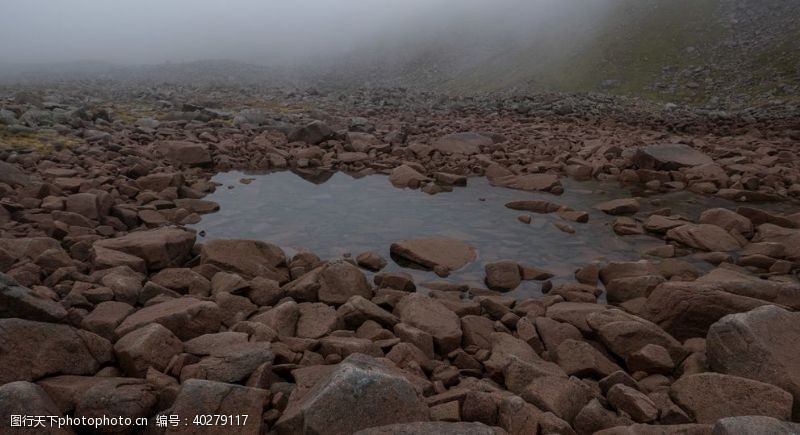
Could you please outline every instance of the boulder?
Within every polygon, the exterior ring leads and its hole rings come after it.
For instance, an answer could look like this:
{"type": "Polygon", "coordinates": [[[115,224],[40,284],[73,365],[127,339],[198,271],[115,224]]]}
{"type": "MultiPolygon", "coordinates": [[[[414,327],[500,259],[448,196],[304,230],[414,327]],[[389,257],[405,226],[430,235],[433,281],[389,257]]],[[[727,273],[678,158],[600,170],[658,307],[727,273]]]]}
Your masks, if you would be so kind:
{"type": "Polygon", "coordinates": [[[29,177],[16,166],[4,161],[0,161],[0,183],[11,185],[12,187],[17,186],[23,186],[29,184],[29,177]]]}
{"type": "Polygon", "coordinates": [[[622,198],[618,199],[612,200],[595,205],[594,208],[610,215],[619,215],[634,214],[638,212],[640,208],[640,204],[637,198],[622,198]]]}
{"type": "Polygon", "coordinates": [[[181,265],[189,259],[195,240],[195,233],[176,228],[161,228],[152,230],[133,232],[121,237],[96,241],[94,246],[122,252],[143,259],[150,270],[157,270],[169,267],[176,267],[181,265]]]}
{"type": "Polygon", "coordinates": [[[501,261],[485,264],[485,282],[490,289],[502,291],[509,291],[515,289],[520,285],[522,278],[520,268],[516,262],[510,261],[501,261]]]}
{"type": "Polygon", "coordinates": [[[639,169],[647,169],[668,171],[675,170],[686,167],[692,167],[704,165],[709,165],[714,163],[713,159],[709,156],[687,145],[681,144],[656,144],[638,148],[633,158],[633,162],[639,169]]]}
{"type": "Polygon", "coordinates": [[[389,180],[393,186],[400,188],[418,188],[432,179],[422,174],[415,169],[408,165],[400,165],[392,170],[389,176],[389,180]]]}
{"type": "Polygon", "coordinates": [[[134,330],[152,323],[159,323],[171,331],[182,340],[187,340],[208,333],[216,332],[220,329],[222,314],[220,308],[213,302],[203,301],[190,297],[185,297],[169,300],[145,307],[126,318],[117,328],[115,332],[117,336],[121,337],[134,330]]]}
{"type": "Polygon", "coordinates": [[[185,141],[164,141],[156,144],[155,148],[158,153],[170,160],[177,162],[186,166],[197,167],[206,167],[212,165],[212,158],[206,146],[202,144],[185,141]]]}
{"type": "Polygon", "coordinates": [[[223,270],[237,273],[247,278],[262,277],[274,280],[280,283],[287,283],[289,276],[286,266],[286,255],[279,247],[265,242],[250,240],[213,240],[202,245],[201,252],[201,263],[215,266],[223,270]]]}
{"type": "Polygon", "coordinates": [[[0,318],[18,318],[36,321],[51,322],[64,322],[67,316],[67,312],[62,305],[55,301],[42,297],[25,287],[18,285],[14,279],[7,275],[0,273],[0,318]]]}
{"type": "Polygon", "coordinates": [[[729,232],[733,233],[737,233],[747,237],[752,235],[754,228],[753,223],[747,218],[733,211],[722,208],[715,208],[706,210],[701,214],[698,222],[701,224],[707,224],[719,226],[729,232]]]}
{"type": "Polygon", "coordinates": [[[567,378],[548,376],[544,376],[533,379],[520,395],[526,401],[545,411],[551,412],[566,422],[571,424],[580,411],[592,398],[591,390],[575,377],[567,378]]]}
{"type": "Polygon", "coordinates": [[[620,384],[616,384],[610,388],[607,394],[608,401],[617,409],[631,416],[634,421],[641,423],[646,423],[651,422],[657,419],[659,415],[659,411],[656,405],[648,396],[633,388],[620,384]]]}
{"type": "MultiPolygon", "coordinates": [[[[264,424],[262,414],[269,401],[269,392],[265,390],[245,387],[233,384],[193,379],[181,383],[181,388],[174,402],[171,413],[178,416],[214,415],[221,415],[248,416],[247,420],[241,419],[235,427],[238,435],[261,435],[264,424]]],[[[222,435],[231,433],[231,426],[197,425],[188,424],[175,427],[167,427],[166,434],[201,434],[222,435]]]]}
{"type": "Polygon", "coordinates": [[[776,385],[792,394],[794,398],[793,419],[800,419],[800,341],[800,313],[790,311],[774,306],[763,306],[744,313],[726,315],[709,328],[706,343],[706,351],[709,367],[715,372],[742,377],[776,385]]]}
{"type": "Polygon", "coordinates": [[[667,282],[656,287],[649,296],[642,310],[642,316],[657,324],[666,331],[678,339],[683,340],[694,337],[704,337],[711,325],[726,315],[736,313],[745,312],[769,303],[758,299],[734,294],[724,291],[718,284],[690,282],[667,282]]]}
{"type": "Polygon", "coordinates": [[[158,323],[153,323],[132,331],[121,337],[114,345],[114,350],[121,368],[131,377],[144,377],[150,367],[163,372],[172,358],[183,350],[183,343],[170,330],[158,323]]]}
{"type": "Polygon", "coordinates": [[[310,145],[317,145],[324,141],[334,137],[334,132],[328,125],[321,121],[315,120],[303,126],[298,127],[290,131],[288,135],[289,142],[304,142],[310,145]]]}
{"type": "Polygon", "coordinates": [[[430,270],[441,267],[451,271],[457,270],[476,259],[475,249],[465,242],[459,240],[446,238],[422,238],[401,241],[393,243],[390,248],[391,254],[401,259],[430,270]]]}
{"type": "Polygon", "coordinates": [[[563,193],[563,187],[559,179],[558,175],[553,174],[535,173],[534,174],[516,175],[509,175],[491,178],[490,183],[495,186],[500,186],[518,190],[531,191],[543,191],[558,194],[563,193]]]}
{"type": "Polygon", "coordinates": [[[3,423],[4,428],[3,433],[9,435],[22,435],[34,432],[38,434],[53,435],[69,435],[74,433],[68,427],[50,427],[48,417],[45,421],[45,426],[34,429],[30,427],[10,427],[12,420],[12,416],[50,416],[61,417],[62,413],[46,392],[38,385],[24,381],[16,381],[0,386],[0,419],[3,423]]]}
{"type": "Polygon", "coordinates": [[[779,420],[775,418],[763,416],[740,416],[738,417],[729,417],[723,418],[717,421],[713,428],[713,435],[737,435],[792,434],[796,434],[800,433],[800,424],[789,422],[779,420]]]}
{"type": "Polygon", "coordinates": [[[464,132],[449,134],[444,136],[435,141],[432,146],[435,150],[447,155],[454,154],[471,155],[481,153],[481,147],[485,147],[493,145],[493,140],[489,137],[473,132],[464,132]]]}
{"type": "Polygon", "coordinates": [[[347,358],[327,373],[321,373],[311,387],[304,391],[296,389],[290,398],[289,404],[274,428],[278,434],[353,433],[360,430],[383,425],[424,421],[429,419],[428,408],[411,383],[401,371],[386,365],[366,355],[354,354],[347,358]]]}
{"type": "Polygon", "coordinates": [[[704,251],[718,252],[733,251],[740,249],[742,246],[739,241],[735,238],[723,228],[715,225],[703,224],[687,224],[669,230],[666,234],[667,239],[675,241],[692,248],[704,251]]]}
{"type": "Polygon", "coordinates": [[[98,371],[101,366],[113,360],[111,343],[98,335],[62,324],[44,323],[18,319],[0,319],[0,368],[0,384],[16,381],[33,381],[43,377],[61,374],[92,375],[98,371]]]}
{"type": "Polygon", "coordinates": [[[621,370],[619,366],[598,350],[593,346],[587,342],[573,339],[566,339],[559,344],[555,352],[555,360],[558,364],[568,375],[582,377],[592,377],[599,379],[607,376],[617,371],[621,370]]]}
{"type": "Polygon", "coordinates": [[[681,377],[670,388],[670,396],[674,402],[686,410],[697,423],[713,424],[721,418],[741,416],[760,415],[786,420],[790,419],[792,411],[792,396],[784,390],[773,385],[739,377],[715,373],[701,373],[681,377]]]}
{"type": "Polygon", "coordinates": [[[236,383],[244,381],[260,366],[264,364],[272,364],[275,356],[271,350],[271,344],[267,342],[232,342],[210,349],[208,355],[195,364],[184,366],[181,372],[181,379],[184,383],[187,379],[202,379],[219,382],[236,383]]]}
{"type": "Polygon", "coordinates": [[[456,349],[460,346],[462,335],[461,323],[459,317],[439,301],[419,293],[413,293],[403,297],[395,309],[395,313],[403,323],[410,325],[428,333],[433,336],[436,348],[440,355],[444,355],[456,349]]]}
{"type": "Polygon", "coordinates": [[[369,428],[358,431],[353,435],[427,435],[431,434],[444,435],[500,435],[506,432],[500,432],[491,427],[479,422],[450,422],[438,421],[436,422],[426,422],[404,423],[369,428]]]}

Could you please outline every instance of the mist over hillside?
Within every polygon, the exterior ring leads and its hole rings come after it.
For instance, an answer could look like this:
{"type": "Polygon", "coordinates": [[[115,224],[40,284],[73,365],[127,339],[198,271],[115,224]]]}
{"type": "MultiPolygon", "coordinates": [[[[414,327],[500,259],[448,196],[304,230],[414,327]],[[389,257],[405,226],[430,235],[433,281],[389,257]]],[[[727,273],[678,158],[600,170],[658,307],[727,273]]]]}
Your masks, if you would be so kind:
{"type": "Polygon", "coordinates": [[[50,6],[46,13],[33,17],[29,3],[12,1],[0,22],[27,17],[32,26],[23,39],[12,30],[20,26],[0,26],[0,39],[16,41],[0,49],[0,82],[12,83],[60,80],[79,77],[155,82],[230,83],[326,88],[398,86],[461,95],[550,91],[607,93],[636,96],[658,101],[702,105],[765,103],[774,99],[795,98],[800,80],[800,3],[789,0],[665,0],[530,1],[504,0],[490,3],[478,1],[382,2],[378,5],[359,0],[330,3],[306,0],[292,6],[243,0],[228,9],[206,2],[194,3],[122,2],[114,8],[83,0],[69,10],[45,0],[32,2],[50,6]],[[57,21],[59,11],[83,25],[60,40],[57,33],[69,19],[57,21]]]}

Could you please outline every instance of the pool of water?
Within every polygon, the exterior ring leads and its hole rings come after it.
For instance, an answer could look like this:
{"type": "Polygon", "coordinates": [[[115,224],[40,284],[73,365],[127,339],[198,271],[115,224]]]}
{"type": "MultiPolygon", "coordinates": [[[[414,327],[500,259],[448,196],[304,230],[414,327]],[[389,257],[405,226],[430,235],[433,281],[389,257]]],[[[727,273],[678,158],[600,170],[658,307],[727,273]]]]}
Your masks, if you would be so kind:
{"type": "MultiPolygon", "coordinates": [[[[390,261],[386,270],[403,270],[412,274],[418,282],[440,279],[434,273],[403,268],[391,261],[389,254],[390,245],[397,240],[434,236],[455,238],[468,242],[477,249],[477,260],[447,277],[451,281],[483,287],[483,263],[505,259],[544,268],[556,274],[555,282],[571,279],[575,269],[589,263],[616,260],[639,260],[643,250],[664,244],[662,240],[647,235],[619,237],[611,229],[613,218],[592,208],[602,201],[632,196],[630,192],[615,183],[563,179],[565,193],[560,196],[544,193],[520,191],[491,186],[485,178],[470,178],[467,187],[456,187],[453,192],[431,195],[415,190],[393,188],[386,176],[374,175],[356,179],[344,173],[308,180],[289,171],[257,174],[232,171],[216,175],[213,180],[222,185],[206,199],[220,203],[220,212],[207,215],[193,228],[204,231],[205,239],[234,238],[263,240],[281,246],[289,255],[302,250],[312,251],[324,259],[350,253],[354,256],[363,251],[376,251],[390,261]],[[516,218],[526,213],[505,208],[507,202],[528,199],[544,199],[590,213],[589,222],[584,224],[564,221],[555,214],[546,215],[531,213],[532,224],[524,224],[516,218]],[[566,222],[576,229],[576,234],[568,234],[555,227],[555,222],[566,222]],[[241,184],[240,179],[250,179],[250,184],[241,184]]],[[[643,211],[666,207],[694,219],[705,208],[721,206],[735,209],[736,203],[681,192],[642,199],[643,211]]],[[[513,292],[512,296],[527,297],[540,295],[541,282],[529,281],[513,292]]]]}

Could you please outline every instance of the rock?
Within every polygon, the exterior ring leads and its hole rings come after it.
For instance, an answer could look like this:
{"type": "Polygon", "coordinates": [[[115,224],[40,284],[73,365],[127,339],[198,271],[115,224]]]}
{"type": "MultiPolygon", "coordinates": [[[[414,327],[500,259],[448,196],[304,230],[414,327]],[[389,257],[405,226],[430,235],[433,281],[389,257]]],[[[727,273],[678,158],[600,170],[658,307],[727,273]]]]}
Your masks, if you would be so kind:
{"type": "Polygon", "coordinates": [[[525,362],[539,362],[543,360],[535,353],[532,347],[525,342],[509,334],[501,332],[494,332],[489,337],[491,345],[491,357],[483,362],[489,375],[495,378],[501,378],[501,376],[506,370],[513,360],[519,360],[525,362]]]}
{"type": "Polygon", "coordinates": [[[114,345],[114,350],[120,365],[127,375],[133,377],[144,377],[150,367],[163,372],[172,358],[183,350],[183,344],[170,330],[158,323],[153,323],[132,331],[121,337],[114,345]]]}
{"type": "Polygon", "coordinates": [[[19,318],[28,320],[48,322],[64,322],[67,316],[67,312],[62,305],[52,300],[44,298],[27,288],[18,285],[16,281],[7,275],[0,273],[0,318],[19,318]]]}
{"type": "Polygon", "coordinates": [[[647,344],[639,350],[631,354],[626,361],[626,365],[629,371],[633,373],[640,371],[648,373],[664,374],[667,375],[672,373],[675,365],[669,352],[664,347],[652,344],[647,344]]]}
{"type": "Polygon", "coordinates": [[[117,336],[121,337],[136,329],[151,323],[159,323],[171,331],[182,340],[187,340],[208,333],[217,332],[220,327],[222,314],[217,304],[207,301],[203,301],[190,297],[169,300],[145,307],[126,318],[117,328],[115,332],[117,336]]]}
{"type": "Polygon", "coordinates": [[[198,363],[184,366],[181,372],[181,379],[184,383],[187,379],[201,379],[220,382],[237,383],[246,380],[261,364],[272,364],[275,357],[271,350],[271,344],[266,342],[234,342],[210,349],[209,355],[203,358],[198,363]]]}
{"type": "Polygon", "coordinates": [[[324,303],[300,303],[298,306],[299,316],[296,328],[296,334],[298,337],[315,339],[324,337],[337,328],[338,320],[336,310],[332,307],[324,303]]]}
{"type": "Polygon", "coordinates": [[[590,391],[576,378],[566,378],[546,376],[533,379],[520,395],[526,401],[545,411],[551,412],[568,423],[572,422],[581,410],[592,398],[590,391]]]}
{"type": "Polygon", "coordinates": [[[566,339],[559,344],[555,353],[555,360],[562,369],[570,376],[603,378],[619,370],[619,366],[590,344],[586,342],[572,339],[566,339]]]}
{"type": "Polygon", "coordinates": [[[485,265],[485,272],[486,276],[485,280],[488,287],[494,290],[505,291],[509,291],[515,289],[520,285],[522,278],[519,265],[515,262],[511,261],[498,261],[500,262],[489,263],[485,265]]]}
{"type": "Polygon", "coordinates": [[[334,133],[327,124],[320,121],[312,121],[312,122],[300,127],[293,129],[288,135],[289,142],[304,142],[310,145],[317,145],[326,140],[332,138],[334,133]]]}
{"type": "Polygon", "coordinates": [[[545,200],[525,200],[521,201],[517,201],[506,203],[505,207],[515,210],[522,211],[527,211],[544,214],[555,213],[564,208],[564,206],[545,200]]]}
{"type": "Polygon", "coordinates": [[[481,147],[487,147],[494,144],[493,140],[489,137],[477,133],[470,132],[456,133],[446,135],[433,142],[432,147],[443,154],[457,154],[468,155],[479,154],[481,151],[481,147]]]}
{"type": "Polygon", "coordinates": [[[383,257],[376,253],[371,251],[369,252],[364,252],[360,254],[356,257],[356,261],[358,265],[372,271],[379,271],[387,265],[387,261],[383,257]]]}
{"type": "Polygon", "coordinates": [[[329,304],[344,304],[350,297],[358,295],[368,299],[372,298],[372,291],[364,274],[357,267],[346,261],[340,260],[336,261],[332,261],[323,266],[319,272],[319,282],[318,299],[322,302],[329,304]]]}
{"type": "Polygon", "coordinates": [[[677,170],[684,167],[692,167],[704,165],[709,165],[714,163],[713,159],[707,155],[687,145],[681,144],[656,144],[638,148],[633,158],[633,162],[638,168],[643,169],[663,170],[664,171],[677,170]]]}
{"type": "Polygon", "coordinates": [[[98,371],[100,367],[113,359],[111,344],[108,340],[89,332],[59,324],[37,322],[19,319],[0,319],[0,367],[0,384],[16,381],[32,381],[47,376],[63,374],[92,375],[98,371]]]}
{"type": "Polygon", "coordinates": [[[352,297],[338,309],[337,316],[349,327],[355,329],[362,325],[365,321],[370,320],[376,322],[382,326],[391,329],[400,322],[398,318],[374,303],[360,296],[357,295],[352,297]]]}
{"type": "Polygon", "coordinates": [[[383,353],[378,345],[370,339],[354,337],[327,336],[321,339],[319,353],[325,356],[334,354],[340,357],[346,357],[353,354],[359,354],[368,355],[374,357],[382,357],[383,353]]]}
{"type": "Polygon", "coordinates": [[[381,288],[386,288],[410,292],[416,291],[416,287],[413,276],[404,272],[384,272],[375,274],[374,279],[374,283],[381,288]]]}
{"type": "Polygon", "coordinates": [[[403,240],[392,244],[390,250],[393,256],[430,270],[439,267],[452,271],[457,270],[476,259],[475,249],[468,244],[460,240],[444,238],[422,238],[420,239],[403,240]]]}
{"type": "Polygon", "coordinates": [[[287,282],[290,277],[286,268],[286,255],[279,247],[265,242],[249,240],[213,240],[204,244],[201,249],[201,263],[215,266],[223,270],[237,273],[246,278],[263,277],[277,281],[282,284],[287,282]]]}
{"type": "Polygon", "coordinates": [[[763,224],[757,227],[756,235],[753,239],[753,242],[772,242],[780,244],[784,246],[786,259],[795,262],[800,262],[800,230],[785,228],[771,224],[763,224]]]}
{"type": "MultiPolygon", "coordinates": [[[[74,418],[101,419],[105,416],[114,416],[118,418],[129,418],[133,421],[151,416],[156,410],[158,398],[154,387],[140,379],[120,378],[96,378],[100,381],[89,383],[88,387],[78,393],[74,398],[74,418]]],[[[101,424],[94,431],[101,433],[116,433],[121,430],[120,425],[110,424],[105,425],[101,424]]],[[[81,429],[86,429],[84,425],[81,429]]]]}
{"type": "Polygon", "coordinates": [[[797,419],[800,414],[800,361],[797,357],[800,353],[800,313],[793,312],[774,306],[763,306],[744,313],[726,315],[709,328],[706,344],[708,365],[713,371],[755,380],[775,385],[791,393],[794,397],[794,405],[793,418],[797,419]]]}
{"type": "Polygon", "coordinates": [[[500,186],[518,190],[531,191],[544,191],[556,194],[563,194],[563,188],[557,175],[553,174],[527,174],[525,175],[508,175],[494,178],[490,178],[490,183],[495,186],[500,186]]]}
{"type": "Polygon", "coordinates": [[[462,335],[460,318],[437,300],[418,293],[413,293],[404,297],[395,308],[395,312],[402,322],[426,332],[433,336],[436,348],[440,355],[445,355],[460,346],[462,335]]]}
{"type": "Polygon", "coordinates": [[[682,340],[694,337],[704,337],[711,325],[726,315],[736,313],[749,311],[760,306],[769,304],[767,302],[726,292],[718,284],[683,282],[668,282],[658,286],[649,296],[642,311],[644,317],[653,322],[675,337],[682,340]]]}
{"type": "Polygon", "coordinates": [[[704,251],[732,251],[740,249],[742,245],[724,229],[715,225],[703,224],[687,224],[669,230],[666,234],[667,239],[676,241],[689,247],[704,251]]]}
{"type": "Polygon", "coordinates": [[[638,212],[640,208],[640,204],[637,198],[622,198],[601,203],[594,206],[594,208],[604,212],[605,213],[611,215],[617,215],[634,214],[638,212]]]}
{"type": "MultiPolygon", "coordinates": [[[[190,416],[211,414],[212,415],[249,415],[246,421],[240,419],[240,424],[236,426],[236,433],[244,435],[260,435],[264,424],[261,416],[269,401],[269,392],[265,390],[218,382],[190,379],[181,384],[181,388],[175,400],[172,410],[172,414],[190,416]]],[[[166,433],[171,434],[228,434],[232,431],[230,426],[209,426],[188,424],[175,427],[168,427],[166,433]]]]}
{"type": "Polygon", "coordinates": [[[282,416],[274,427],[278,434],[301,433],[353,433],[363,429],[384,425],[428,420],[428,408],[403,373],[365,355],[356,354],[348,357],[329,372],[319,377],[309,389],[302,391],[295,390],[282,416]]]}
{"type": "Polygon", "coordinates": [[[81,327],[97,334],[109,340],[115,340],[114,331],[119,324],[130,314],[135,311],[134,307],[127,303],[115,301],[105,301],[96,305],[94,309],[82,319],[81,327]]]}
{"type": "Polygon", "coordinates": [[[446,422],[438,421],[436,422],[423,422],[395,424],[377,427],[373,427],[355,432],[354,435],[427,435],[431,434],[444,435],[498,435],[502,434],[491,427],[479,422],[446,422]]]}
{"type": "Polygon", "coordinates": [[[166,158],[190,167],[206,167],[212,165],[212,158],[206,146],[202,144],[185,141],[165,141],[156,144],[155,148],[158,153],[166,158]]]}
{"type": "Polygon", "coordinates": [[[28,434],[34,431],[38,434],[54,435],[58,434],[67,435],[74,433],[68,427],[50,427],[48,417],[44,426],[32,430],[31,426],[25,427],[9,427],[12,423],[12,416],[47,416],[62,417],[62,413],[53,401],[41,387],[33,383],[22,381],[16,381],[0,386],[0,418],[3,422],[5,435],[19,435],[28,434]]]}
{"type": "Polygon", "coordinates": [[[608,401],[617,409],[631,416],[636,422],[645,423],[651,422],[657,419],[659,415],[659,410],[653,401],[644,394],[633,388],[621,384],[617,384],[610,388],[607,394],[608,401]]]}
{"type": "Polygon", "coordinates": [[[319,301],[329,304],[339,305],[345,303],[351,297],[357,295],[370,299],[372,295],[372,290],[363,272],[357,267],[346,261],[340,259],[331,261],[320,266],[302,276],[284,287],[287,294],[296,300],[305,301],[319,301]]]}
{"type": "Polygon", "coordinates": [[[432,180],[430,178],[422,174],[415,169],[408,165],[400,165],[392,170],[389,177],[389,180],[393,186],[400,188],[413,188],[415,189],[432,180]]]}
{"type": "Polygon", "coordinates": [[[587,322],[596,333],[602,343],[612,352],[623,359],[627,359],[631,355],[649,344],[655,344],[664,347],[670,354],[674,362],[678,363],[683,360],[688,353],[677,340],[656,325],[644,319],[614,309],[610,309],[587,315],[587,322]]]}
{"type": "Polygon", "coordinates": [[[12,186],[23,186],[29,184],[29,177],[14,165],[0,160],[0,183],[4,183],[12,186]]]}
{"type": "Polygon", "coordinates": [[[135,271],[141,273],[147,273],[147,263],[142,258],[119,251],[114,250],[95,245],[92,250],[92,260],[95,270],[100,270],[112,268],[120,266],[126,266],[135,271]]]}
{"type": "Polygon", "coordinates": [[[723,418],[717,421],[713,428],[713,435],[751,435],[774,434],[795,434],[800,433],[800,424],[782,421],[771,417],[761,416],[740,416],[723,418]]]}
{"type": "Polygon", "coordinates": [[[147,267],[152,270],[158,270],[163,268],[180,266],[188,259],[195,241],[195,233],[175,228],[161,228],[152,230],[134,232],[121,237],[96,241],[94,246],[122,252],[142,259],[147,263],[147,267]]]}
{"type": "Polygon", "coordinates": [[[622,426],[614,427],[596,432],[594,435],[711,435],[712,425],[696,424],[654,425],[648,424],[635,424],[628,426],[622,426]]]}
{"type": "Polygon", "coordinates": [[[150,277],[151,282],[183,294],[189,294],[199,296],[209,296],[211,288],[210,281],[198,273],[188,268],[167,268],[150,277]]]}
{"type": "Polygon", "coordinates": [[[701,224],[706,224],[715,225],[720,227],[731,233],[737,233],[747,237],[751,236],[754,228],[752,222],[747,218],[737,213],[727,209],[722,208],[706,209],[701,215],[698,222],[701,224]]]}
{"type": "Polygon", "coordinates": [[[778,387],[760,382],[734,376],[715,373],[700,373],[681,377],[670,388],[670,396],[674,402],[687,411],[693,419],[699,423],[711,424],[724,417],[759,415],[774,417],[783,420],[790,419],[792,408],[792,395],[778,387]]]}
{"type": "Polygon", "coordinates": [[[577,433],[586,434],[593,434],[601,430],[614,427],[631,425],[633,422],[629,417],[617,415],[617,413],[604,408],[598,399],[592,399],[580,412],[576,417],[573,425],[577,433]]]}
{"type": "Polygon", "coordinates": [[[88,219],[95,220],[99,220],[102,214],[98,196],[91,193],[78,193],[67,196],[65,200],[65,211],[79,214],[88,219]]]}

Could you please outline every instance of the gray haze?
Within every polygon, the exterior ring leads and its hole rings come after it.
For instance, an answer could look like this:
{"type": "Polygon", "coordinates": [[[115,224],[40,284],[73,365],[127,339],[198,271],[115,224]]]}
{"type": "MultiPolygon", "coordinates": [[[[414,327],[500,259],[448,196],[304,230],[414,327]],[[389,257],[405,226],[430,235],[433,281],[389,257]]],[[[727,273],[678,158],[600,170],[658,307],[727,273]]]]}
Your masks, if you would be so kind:
{"type": "Polygon", "coordinates": [[[86,60],[105,61],[121,64],[150,64],[211,59],[227,59],[271,65],[334,59],[363,49],[367,51],[423,48],[431,44],[441,46],[501,43],[522,38],[539,27],[557,28],[562,21],[570,26],[599,19],[600,4],[609,1],[560,0],[178,0],[0,0],[0,63],[44,63],[86,60]]]}

